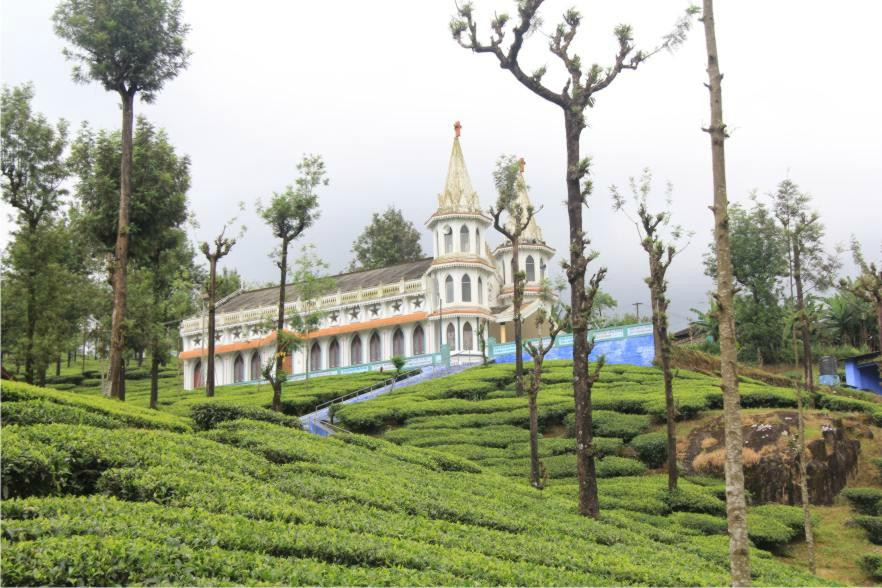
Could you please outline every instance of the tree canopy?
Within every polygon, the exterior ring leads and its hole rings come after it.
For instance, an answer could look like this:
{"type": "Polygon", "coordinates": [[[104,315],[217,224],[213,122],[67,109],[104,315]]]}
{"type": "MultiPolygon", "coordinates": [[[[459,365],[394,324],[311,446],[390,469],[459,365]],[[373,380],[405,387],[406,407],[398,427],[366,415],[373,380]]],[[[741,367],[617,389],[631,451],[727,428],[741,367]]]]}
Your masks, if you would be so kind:
{"type": "Polygon", "coordinates": [[[420,234],[411,222],[404,218],[400,209],[390,206],[382,214],[374,213],[370,223],[353,243],[352,248],[355,257],[350,264],[350,271],[374,269],[423,258],[424,254],[420,244],[420,234]]]}

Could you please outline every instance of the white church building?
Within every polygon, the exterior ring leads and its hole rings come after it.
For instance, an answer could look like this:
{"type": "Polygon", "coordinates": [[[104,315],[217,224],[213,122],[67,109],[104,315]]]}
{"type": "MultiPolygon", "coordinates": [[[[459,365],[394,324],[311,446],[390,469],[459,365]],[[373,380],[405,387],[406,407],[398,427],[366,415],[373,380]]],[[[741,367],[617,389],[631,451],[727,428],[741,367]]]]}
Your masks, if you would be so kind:
{"type": "MultiPolygon", "coordinates": [[[[404,356],[410,366],[428,365],[451,356],[467,361],[480,359],[478,340],[479,324],[484,323],[484,335],[502,343],[513,339],[512,308],[511,242],[504,242],[492,250],[487,241],[488,233],[498,234],[471,183],[460,144],[460,126],[457,122],[445,185],[438,197],[438,208],[425,223],[432,236],[432,257],[376,269],[334,275],[336,291],[309,302],[298,297],[296,283],[287,287],[286,317],[308,308],[321,310],[323,315],[320,326],[286,360],[285,370],[295,377],[308,371],[312,375],[390,368],[392,356],[404,356]]],[[[278,287],[236,292],[216,305],[215,377],[217,385],[259,380],[261,368],[275,353],[275,331],[266,328],[267,318],[275,322],[278,306],[278,287]]],[[[521,237],[519,261],[526,278],[522,315],[526,319],[544,304],[538,297],[541,281],[545,278],[555,250],[547,245],[534,218],[521,237]]],[[[182,322],[180,329],[185,390],[204,386],[207,357],[207,317],[198,315],[182,322]]],[[[530,204],[522,167],[518,183],[518,202],[525,208],[530,204]]],[[[532,320],[524,320],[524,338],[538,336],[532,320]]]]}

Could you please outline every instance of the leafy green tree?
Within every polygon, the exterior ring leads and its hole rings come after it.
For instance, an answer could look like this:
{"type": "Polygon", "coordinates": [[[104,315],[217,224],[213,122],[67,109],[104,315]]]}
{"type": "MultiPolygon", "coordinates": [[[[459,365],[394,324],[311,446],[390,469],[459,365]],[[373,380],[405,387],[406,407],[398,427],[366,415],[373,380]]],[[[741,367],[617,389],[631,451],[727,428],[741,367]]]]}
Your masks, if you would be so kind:
{"type": "Polygon", "coordinates": [[[854,260],[861,272],[852,282],[844,280],[840,282],[840,286],[872,305],[876,316],[876,327],[878,339],[877,350],[882,351],[882,264],[878,265],[874,262],[868,262],[862,252],[859,242],[853,236],[851,244],[851,249],[854,260]]]}
{"type": "Polygon", "coordinates": [[[518,195],[527,189],[523,176],[523,159],[517,161],[514,156],[502,156],[498,160],[493,175],[497,196],[496,204],[489,209],[496,230],[507,239],[507,244],[512,248],[511,269],[513,288],[512,304],[515,341],[516,385],[516,394],[521,397],[524,393],[523,374],[523,342],[521,313],[526,279],[526,273],[520,269],[519,258],[519,249],[521,236],[537,212],[531,205],[525,209],[518,201],[518,195]],[[507,222],[502,219],[503,213],[507,216],[507,222]]]}
{"type": "Polygon", "coordinates": [[[794,306],[798,323],[800,327],[803,350],[803,368],[805,385],[811,397],[814,392],[813,363],[811,338],[812,324],[812,316],[806,309],[806,294],[812,290],[823,290],[833,285],[835,273],[839,267],[838,258],[826,251],[823,244],[825,230],[818,213],[810,209],[811,199],[809,195],[800,191],[797,185],[788,179],[779,184],[777,192],[773,195],[774,213],[782,228],[789,252],[790,266],[789,271],[795,292],[794,306]]]}
{"type": "MultiPolygon", "coordinates": [[[[667,310],[669,303],[667,296],[667,271],[678,252],[677,244],[684,236],[683,228],[671,224],[671,185],[667,190],[666,197],[667,207],[660,212],[654,213],[649,210],[649,197],[651,192],[652,176],[649,170],[645,169],[639,180],[629,179],[636,219],[631,219],[635,226],[641,245],[649,259],[649,275],[645,280],[649,288],[652,311],[652,320],[656,352],[655,362],[661,367],[663,373],[666,408],[668,489],[671,493],[676,490],[678,481],[676,435],[676,410],[673,389],[673,375],[671,365],[671,343],[668,331],[669,325],[667,310]]],[[[612,185],[611,190],[615,210],[624,211],[630,220],[625,197],[612,185]]]]}
{"type": "Polygon", "coordinates": [[[224,267],[220,274],[216,276],[216,295],[219,300],[227,297],[243,288],[244,284],[242,277],[236,269],[231,269],[224,267]]]}
{"type": "MultiPolygon", "coordinates": [[[[612,295],[602,290],[599,290],[595,299],[592,309],[591,317],[589,317],[589,329],[595,329],[604,328],[611,319],[603,315],[607,310],[611,310],[617,307],[618,303],[612,295]]],[[[635,317],[635,322],[637,322],[635,317]]]]}
{"type": "Polygon", "coordinates": [[[612,66],[605,68],[595,63],[586,68],[571,46],[582,20],[581,14],[573,8],[566,11],[550,38],[549,51],[561,61],[568,75],[561,91],[542,83],[547,67],[542,66],[531,74],[522,70],[521,53],[525,41],[543,22],[538,12],[544,0],[523,0],[517,3],[518,20],[514,22],[506,12],[497,13],[490,24],[490,41],[480,41],[471,1],[462,3],[449,24],[453,38],[464,48],[476,53],[486,53],[495,57],[501,68],[510,72],[516,80],[537,96],[561,108],[564,120],[566,156],[565,177],[569,223],[569,259],[564,265],[570,285],[573,339],[573,375],[577,442],[579,449],[579,507],[581,515],[600,517],[591,429],[592,424],[590,395],[593,382],[588,363],[591,344],[588,338],[588,322],[593,306],[593,296],[606,271],[603,267],[586,283],[586,268],[597,255],[586,250],[590,243],[583,228],[583,209],[592,190],[590,178],[590,160],[581,156],[580,135],[587,126],[585,111],[594,106],[597,93],[610,86],[623,70],[633,70],[659,51],[673,49],[684,41],[696,8],[691,8],[656,48],[648,52],[635,50],[631,26],[619,24],[613,32],[619,47],[612,66]]]}
{"type": "Polygon", "coordinates": [[[396,264],[420,259],[424,257],[420,242],[420,234],[411,222],[404,218],[400,209],[390,205],[383,214],[374,213],[371,222],[353,243],[352,252],[356,255],[349,267],[349,271],[365,270],[385,267],[396,264]]]}
{"type": "Polygon", "coordinates": [[[135,96],[139,94],[144,102],[152,102],[166,81],[174,78],[186,66],[189,53],[183,45],[189,27],[181,21],[182,8],[179,0],[63,0],[53,15],[56,34],[73,46],[64,50],[65,57],[77,63],[73,70],[73,79],[78,82],[98,81],[107,91],[119,94],[122,111],[120,173],[117,236],[114,252],[113,288],[114,298],[112,321],[110,368],[111,398],[125,399],[120,393],[124,380],[120,375],[123,368],[124,328],[126,305],[126,281],[128,265],[129,211],[133,182],[133,121],[135,96]]]}
{"type": "MultiPolygon", "coordinates": [[[[51,228],[56,219],[56,212],[62,207],[62,198],[66,192],[61,185],[69,174],[64,158],[67,141],[67,123],[63,120],[54,125],[50,124],[43,115],[32,112],[31,103],[35,92],[30,84],[10,89],[4,85],[0,107],[0,170],[2,174],[2,198],[16,210],[15,244],[8,258],[9,269],[15,272],[20,284],[24,320],[20,330],[26,381],[34,384],[36,374],[38,323],[46,309],[38,299],[44,295],[47,284],[40,284],[42,273],[54,257],[52,245],[44,241],[53,235],[51,228]]],[[[4,330],[4,340],[10,336],[10,331],[4,330]]],[[[3,298],[10,296],[12,292],[6,291],[3,298]]]]}
{"type": "MultiPolygon", "coordinates": [[[[127,248],[127,273],[141,268],[159,275],[165,252],[179,248],[182,237],[181,228],[188,218],[186,194],[190,185],[189,158],[176,152],[165,131],[155,128],[145,117],[138,117],[134,139],[134,153],[131,169],[133,184],[129,201],[127,248]]],[[[73,144],[70,162],[79,179],[76,190],[82,212],[84,229],[100,252],[112,259],[118,239],[118,212],[121,177],[119,162],[123,149],[122,137],[120,132],[95,131],[84,125],[73,144]]],[[[147,283],[160,284],[139,275],[137,284],[127,288],[127,297],[130,293],[134,301],[128,305],[129,314],[135,314],[137,318],[124,321],[123,326],[129,330],[124,348],[140,356],[151,347],[158,347],[158,338],[151,343],[148,334],[156,332],[155,325],[145,323],[155,314],[147,310],[156,306],[167,293],[163,285],[155,293],[147,283]]],[[[117,398],[125,400],[124,363],[118,370],[117,398]]],[[[108,265],[113,285],[116,265],[112,263],[108,265]]]]}
{"type": "Polygon", "coordinates": [[[292,349],[292,341],[283,336],[285,320],[286,284],[288,245],[313,224],[319,215],[317,188],[328,183],[323,159],[318,155],[303,156],[297,168],[300,175],[295,181],[295,186],[288,185],[283,193],[275,193],[266,207],[258,204],[258,211],[271,230],[274,236],[280,240],[277,265],[280,271],[278,312],[276,324],[277,347],[275,356],[276,376],[272,378],[267,377],[274,390],[272,405],[273,410],[281,411],[281,390],[284,379],[282,376],[284,359],[292,349]]]}
{"type": "Polygon", "coordinates": [[[328,313],[319,308],[318,299],[332,291],[336,288],[336,282],[331,276],[327,275],[328,264],[315,254],[313,244],[303,247],[296,261],[292,278],[294,289],[300,302],[300,311],[292,317],[291,327],[299,333],[304,343],[305,352],[305,371],[306,387],[308,391],[311,356],[309,342],[311,333],[318,330],[321,321],[328,313]]]}

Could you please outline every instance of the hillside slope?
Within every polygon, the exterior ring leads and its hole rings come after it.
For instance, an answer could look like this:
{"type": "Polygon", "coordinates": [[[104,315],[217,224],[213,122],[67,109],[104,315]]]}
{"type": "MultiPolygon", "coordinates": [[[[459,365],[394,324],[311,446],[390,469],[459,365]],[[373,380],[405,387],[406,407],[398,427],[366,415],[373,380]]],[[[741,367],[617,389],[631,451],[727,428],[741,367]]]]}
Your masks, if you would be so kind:
{"type": "MultiPolygon", "coordinates": [[[[29,423],[2,426],[3,522],[2,583],[6,585],[96,585],[150,583],[178,584],[447,585],[608,585],[612,584],[719,585],[728,583],[727,542],[724,535],[705,535],[695,524],[609,507],[598,522],[578,516],[574,499],[565,493],[537,491],[463,458],[359,435],[323,439],[270,423],[236,420],[198,434],[165,421],[166,416],[143,410],[136,428],[131,425],[137,409],[85,396],[72,412],[69,399],[31,387],[4,383],[4,405],[30,403],[29,423]],[[102,417],[82,425],[83,414],[102,417]]],[[[822,582],[755,549],[753,563],[756,583],[780,585],[818,584],[822,582]]],[[[682,499],[668,505],[673,510],[700,510],[719,502],[714,489],[685,483],[682,499]]]]}

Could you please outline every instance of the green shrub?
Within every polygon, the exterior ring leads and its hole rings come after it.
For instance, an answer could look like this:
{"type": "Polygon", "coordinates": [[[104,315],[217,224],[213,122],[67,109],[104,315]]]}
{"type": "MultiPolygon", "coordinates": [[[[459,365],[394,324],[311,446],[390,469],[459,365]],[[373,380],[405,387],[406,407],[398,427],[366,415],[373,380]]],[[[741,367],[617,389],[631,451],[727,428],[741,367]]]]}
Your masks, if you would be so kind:
{"type": "Polygon", "coordinates": [[[860,565],[871,578],[876,581],[882,581],[882,554],[874,553],[870,553],[868,554],[864,554],[860,559],[860,565]]]}
{"type": "Polygon", "coordinates": [[[879,457],[871,459],[871,463],[875,466],[878,471],[878,475],[882,476],[882,457],[879,457]]]}
{"type": "Polygon", "coordinates": [[[861,514],[870,515],[882,515],[882,489],[866,487],[858,487],[856,488],[846,488],[842,493],[856,511],[861,514]]]}
{"type": "Polygon", "coordinates": [[[241,419],[248,419],[268,422],[294,428],[301,428],[299,419],[266,409],[252,406],[245,406],[219,401],[212,401],[193,405],[191,415],[197,427],[202,430],[214,429],[219,423],[241,419]]]}
{"type": "MultiPolygon", "coordinates": [[[[626,442],[646,430],[650,424],[650,418],[645,415],[624,414],[605,410],[594,410],[592,415],[593,433],[599,436],[621,438],[626,442]]],[[[566,416],[564,423],[567,428],[568,436],[574,436],[575,415],[571,413],[566,416]]]]}
{"type": "Polygon", "coordinates": [[[45,379],[45,383],[54,387],[59,384],[70,384],[79,385],[84,380],[85,376],[81,374],[73,374],[69,375],[49,376],[45,379]]]}
{"type": "Polygon", "coordinates": [[[641,475],[645,473],[646,469],[645,465],[639,461],[633,459],[615,456],[610,456],[596,461],[597,477],[604,478],[641,475]]]}
{"type": "Polygon", "coordinates": [[[11,402],[11,401],[4,402],[2,408],[2,421],[3,425],[12,424],[19,424],[26,425],[44,423],[61,423],[89,425],[106,428],[114,428],[125,426],[123,422],[97,412],[91,412],[82,408],[54,403],[40,399],[11,402]]]}
{"type": "Polygon", "coordinates": [[[758,548],[775,551],[778,550],[784,545],[794,540],[798,535],[794,530],[783,523],[773,518],[768,518],[760,516],[748,514],[748,536],[758,548]]]}
{"type": "Polygon", "coordinates": [[[708,514],[684,512],[671,513],[670,518],[678,524],[684,527],[695,530],[705,535],[726,534],[728,530],[727,522],[725,518],[708,514]]]}
{"type": "Polygon", "coordinates": [[[667,457],[667,433],[657,432],[638,435],[631,440],[630,445],[635,451],[639,459],[650,468],[658,468],[665,464],[667,457]]]}
{"type": "MultiPolygon", "coordinates": [[[[87,378],[82,381],[80,385],[83,387],[95,387],[101,385],[101,379],[95,378],[87,378]]],[[[60,389],[57,386],[56,389],[60,389]]]]}
{"type": "Polygon", "coordinates": [[[667,492],[662,496],[662,500],[667,503],[668,508],[672,511],[680,511],[720,515],[725,515],[725,502],[721,500],[706,490],[680,483],[675,491],[671,492],[667,492]]]}
{"type": "Polygon", "coordinates": [[[58,390],[71,390],[77,387],[77,385],[72,383],[60,383],[58,384],[51,384],[50,386],[55,389],[58,390]]]}
{"type": "Polygon", "coordinates": [[[855,517],[854,522],[866,531],[869,541],[878,545],[882,545],[882,516],[874,516],[865,515],[855,517]]]}

